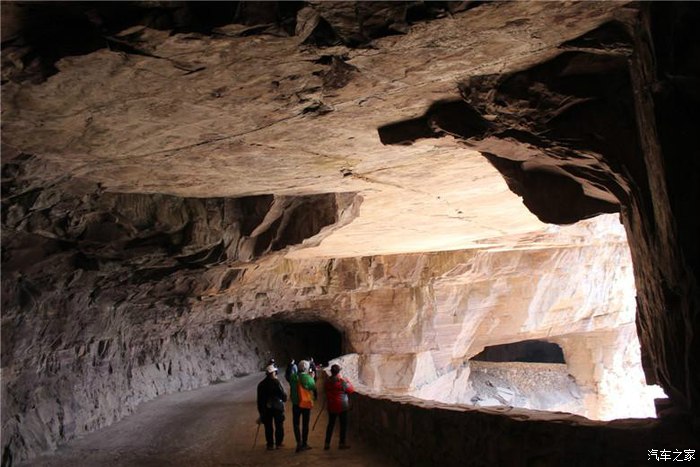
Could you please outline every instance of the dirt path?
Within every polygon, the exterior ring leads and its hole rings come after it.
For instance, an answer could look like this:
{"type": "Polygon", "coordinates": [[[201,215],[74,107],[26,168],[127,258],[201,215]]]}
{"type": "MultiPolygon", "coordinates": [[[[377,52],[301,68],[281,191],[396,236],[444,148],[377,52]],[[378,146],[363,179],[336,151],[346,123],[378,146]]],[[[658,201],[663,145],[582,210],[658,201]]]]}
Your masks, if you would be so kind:
{"type": "MultiPolygon", "coordinates": [[[[23,465],[40,466],[234,466],[390,466],[394,464],[350,438],[351,450],[337,450],[337,426],[331,450],[325,452],[322,447],[327,415],[322,415],[315,430],[311,431],[309,444],[314,449],[296,454],[291,422],[291,406],[287,404],[285,427],[285,448],[268,452],[265,447],[264,426],[260,428],[256,446],[252,448],[255,435],[257,414],[255,403],[255,388],[263,377],[261,373],[191,391],[168,395],[141,405],[136,412],[115,424],[70,442],[51,455],[43,456],[23,465]]],[[[322,406],[322,400],[312,412],[312,426],[322,406]]]]}

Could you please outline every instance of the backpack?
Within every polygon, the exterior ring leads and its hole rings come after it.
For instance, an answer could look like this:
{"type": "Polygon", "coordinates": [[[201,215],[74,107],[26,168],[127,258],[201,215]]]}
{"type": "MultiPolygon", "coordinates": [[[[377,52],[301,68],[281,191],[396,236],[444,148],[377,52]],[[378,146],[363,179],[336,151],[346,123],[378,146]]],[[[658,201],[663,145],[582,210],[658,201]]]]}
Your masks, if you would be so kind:
{"type": "Polygon", "coordinates": [[[314,396],[312,391],[307,389],[302,386],[300,378],[297,383],[297,389],[299,397],[299,408],[312,409],[313,405],[314,396]]]}
{"type": "Polygon", "coordinates": [[[284,411],[284,401],[283,401],[279,398],[275,396],[271,396],[268,400],[266,406],[269,409],[277,411],[284,411]]]}

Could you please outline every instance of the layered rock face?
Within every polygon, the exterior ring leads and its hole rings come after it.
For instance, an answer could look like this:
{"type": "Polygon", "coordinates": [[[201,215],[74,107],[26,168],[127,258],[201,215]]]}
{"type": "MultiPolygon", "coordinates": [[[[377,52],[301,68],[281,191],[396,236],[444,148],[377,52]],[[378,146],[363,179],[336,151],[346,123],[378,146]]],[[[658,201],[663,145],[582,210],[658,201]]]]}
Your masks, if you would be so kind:
{"type": "MultiPolygon", "coordinates": [[[[508,250],[486,248],[448,253],[372,258],[367,276],[362,275],[363,267],[345,261],[334,263],[332,271],[342,277],[353,270],[353,279],[334,291],[332,279],[328,293],[337,294],[333,304],[327,306],[339,314],[332,322],[344,331],[353,350],[359,354],[357,369],[360,381],[372,391],[405,394],[446,402],[469,403],[475,394],[468,383],[468,359],[477,354],[486,346],[539,338],[561,345],[571,374],[582,390],[584,402],[578,413],[597,419],[654,416],[653,399],[644,382],[634,324],[634,292],[631,260],[622,228],[615,216],[604,216],[575,226],[540,232],[536,242],[508,250]],[[621,394],[637,396],[621,404],[621,394]]],[[[315,307],[304,303],[303,308],[315,307]]]]}
{"type": "MultiPolygon", "coordinates": [[[[289,351],[274,340],[285,323],[329,323],[340,333],[349,373],[372,394],[398,394],[454,403],[472,400],[469,359],[489,346],[537,338],[558,344],[581,395],[581,412],[594,419],[650,415],[652,406],[631,409],[614,395],[641,400],[647,392],[639,359],[640,349],[647,381],[661,383],[679,414],[697,414],[698,225],[690,214],[698,187],[685,156],[697,116],[677,102],[696,102],[697,50],[683,45],[694,16],[681,8],[631,7],[621,3],[516,3],[485,5],[466,11],[453,5],[311,3],[292,6],[241,3],[228,21],[196,12],[194,6],[159,7],[139,26],[123,12],[112,16],[99,8],[76,11],[96,39],[91,50],[53,48],[42,55],[19,21],[37,14],[19,4],[3,4],[2,175],[2,426],[3,464],[32,456],[78,434],[106,425],[132,411],[140,401],[257,370],[270,355],[289,351]],[[631,248],[631,256],[616,213],[619,209],[631,248]]],[[[687,417],[678,419],[680,430],[691,430],[687,417]]]]}
{"type": "MultiPolygon", "coordinates": [[[[4,350],[5,410],[16,412],[19,417],[4,423],[15,456],[29,455],[36,446],[50,447],[62,439],[110,423],[132,410],[138,402],[175,390],[184,390],[259,369],[270,354],[280,356],[285,344],[276,342],[268,326],[250,326],[264,317],[273,322],[328,321],[344,335],[345,351],[358,352],[357,381],[378,394],[413,394],[429,399],[458,403],[470,401],[474,393],[464,376],[468,375],[467,360],[487,345],[535,337],[561,343],[572,365],[570,371],[587,391],[581,413],[596,418],[609,418],[613,412],[605,404],[625,383],[642,396],[643,380],[630,381],[630,372],[641,373],[640,360],[619,359],[625,344],[639,345],[628,333],[633,318],[631,268],[624,238],[609,231],[618,222],[614,217],[602,218],[577,226],[539,233],[540,248],[529,242],[518,249],[478,249],[453,252],[338,259],[293,259],[278,253],[250,262],[229,261],[221,256],[237,254],[250,238],[237,231],[236,211],[248,202],[258,207],[258,219],[266,219],[271,199],[209,200],[211,211],[185,209],[202,201],[171,198],[180,216],[165,216],[161,210],[158,223],[148,216],[151,197],[128,195],[116,208],[109,196],[97,195],[91,201],[117,220],[106,245],[96,242],[88,225],[76,230],[71,238],[55,226],[71,222],[53,222],[55,241],[76,242],[66,251],[43,247],[46,257],[33,257],[36,267],[15,272],[16,282],[7,280],[5,297],[19,297],[17,304],[9,300],[4,305],[3,328],[16,336],[4,350]],[[232,221],[225,229],[208,228],[214,246],[224,242],[216,257],[191,235],[182,241],[183,249],[198,247],[173,263],[161,264],[160,243],[113,237],[136,223],[131,216],[139,211],[141,224],[158,225],[159,235],[174,231],[173,219],[221,227],[222,205],[231,204],[232,221]],[[624,345],[599,346],[598,336],[606,332],[612,337],[624,338],[624,345]],[[601,386],[597,375],[607,372],[626,374],[601,386]],[[215,258],[208,268],[193,266],[191,258],[215,258]],[[227,233],[238,240],[238,248],[221,239],[227,233]],[[66,275],[65,283],[52,284],[49,278],[66,275]],[[589,235],[601,244],[589,244],[589,235]]],[[[58,204],[45,209],[36,201],[26,215],[52,221],[51,213],[70,212],[80,226],[79,210],[58,210],[58,204]]],[[[15,236],[29,242],[47,242],[48,228],[15,236]]],[[[637,407],[626,411],[616,406],[617,416],[652,415],[637,407]]],[[[320,214],[322,206],[337,206],[331,199],[312,197],[320,214]]],[[[23,228],[39,223],[30,221],[23,228]]]]}
{"type": "MultiPolygon", "coordinates": [[[[105,193],[100,187],[59,177],[46,187],[30,181],[37,162],[33,157],[20,156],[4,163],[3,250],[3,413],[15,415],[3,418],[4,455],[22,458],[39,450],[54,447],[59,440],[96,429],[121,418],[141,402],[172,391],[186,390],[260,369],[270,351],[260,343],[269,341],[264,329],[245,327],[233,319],[200,322],[192,314],[192,302],[211,285],[202,280],[202,272],[212,264],[248,262],[272,250],[282,249],[318,232],[323,226],[335,223],[338,206],[335,195],[314,195],[306,197],[190,198],[162,195],[105,193]]],[[[216,286],[226,288],[236,281],[241,269],[228,269],[217,278],[216,286]]],[[[225,312],[231,317],[233,310],[230,306],[225,312]]]]}

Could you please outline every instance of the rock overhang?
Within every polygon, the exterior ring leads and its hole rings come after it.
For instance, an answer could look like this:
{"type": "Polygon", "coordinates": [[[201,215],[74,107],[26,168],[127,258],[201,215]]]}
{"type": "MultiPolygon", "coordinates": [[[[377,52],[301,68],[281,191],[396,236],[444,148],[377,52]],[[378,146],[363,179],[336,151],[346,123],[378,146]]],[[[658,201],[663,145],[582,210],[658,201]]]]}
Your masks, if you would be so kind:
{"type": "Polygon", "coordinates": [[[324,193],[359,193],[363,200],[355,220],[329,234],[317,246],[292,252],[289,257],[350,256],[478,248],[480,243],[510,245],[498,239],[546,229],[509,190],[498,172],[480,154],[449,136],[400,146],[382,144],[377,129],[393,122],[419,116],[437,100],[459,98],[458,84],[470,75],[516,70],[560,53],[557,46],[612,18],[621,5],[566,5],[555,12],[540,5],[506,4],[497,6],[510,19],[495,36],[488,13],[478,9],[438,21],[415,24],[406,35],[376,39],[368,50],[340,46],[317,48],[299,43],[294,37],[175,34],[136,27],[117,35],[122,41],[139,47],[140,55],[104,50],[84,56],[63,58],[56,66],[60,71],[42,84],[23,88],[8,82],[3,91],[3,143],[8,147],[39,155],[54,169],[98,184],[109,192],[162,193],[194,197],[238,197],[254,195],[300,195],[324,193]],[[346,79],[331,79],[340,72],[346,79]]]}
{"type": "MultiPolygon", "coordinates": [[[[550,253],[609,242],[612,248],[622,240],[621,230],[606,232],[600,218],[577,226],[557,228],[541,223],[509,189],[547,182],[553,173],[584,184],[582,194],[613,204],[622,199],[628,229],[637,232],[636,242],[653,232],[637,217],[644,209],[634,205],[636,195],[649,207],[642,173],[631,174],[642,194],[621,182],[618,192],[598,179],[601,159],[580,150],[578,162],[591,171],[583,172],[539,159],[543,152],[530,153],[523,134],[502,133],[473,145],[448,135],[460,129],[433,118],[430,130],[410,144],[384,145],[378,129],[425,115],[435,103],[463,97],[465,77],[516,74],[565,54],[559,45],[586,47],[582,34],[629,14],[624,4],[589,3],[557,5],[512,3],[491,5],[435,22],[415,25],[406,35],[381,38],[368,48],[330,47],[319,49],[284,38],[265,36],[209,37],[196,34],[167,34],[142,28],[125,32],[119,40],[141,42],[142,54],[102,50],[83,57],[68,57],[58,64],[60,72],[39,85],[3,84],[3,156],[35,154],[39,161],[33,180],[64,173],[69,183],[94,187],[95,193],[166,194],[189,199],[259,197],[285,202],[314,194],[336,200],[335,224],[316,223],[313,238],[298,237],[296,246],[284,245],[284,254],[246,264],[207,264],[204,270],[173,274],[176,289],[164,283],[156,296],[158,300],[174,290],[188,299],[174,303],[179,318],[167,326],[177,328],[178,346],[198,337],[197,326],[275,315],[293,308],[328,310],[328,320],[367,342],[368,371],[381,369],[383,354],[396,353],[404,367],[421,366],[437,374],[489,341],[483,339],[464,354],[469,335],[458,335],[462,345],[442,351],[435,361],[415,332],[392,332],[381,328],[397,316],[365,312],[377,329],[362,328],[360,309],[364,300],[390,310],[407,304],[407,310],[422,311],[430,295],[415,291],[426,283],[425,267],[438,269],[447,312],[455,294],[464,292],[473,277],[439,269],[449,263],[439,252],[449,250],[468,268],[474,252],[501,258],[522,256],[525,265],[550,253]],[[495,167],[477,151],[520,164],[495,167]],[[518,170],[548,173],[520,179],[518,170]],[[332,296],[340,289],[364,288],[368,289],[332,296]],[[503,14],[510,20],[492,23],[503,14]],[[181,319],[184,308],[194,312],[181,319]]],[[[619,320],[594,306],[592,316],[578,316],[572,301],[547,305],[577,318],[575,333],[567,336],[564,328],[553,337],[540,328],[539,335],[567,340],[571,349],[592,350],[574,334],[595,332],[601,348],[633,335],[628,296],[619,320]],[[613,336],[604,332],[622,323],[624,330],[613,336]]],[[[134,309],[119,309],[150,323],[153,297],[148,290],[137,293],[134,309]]],[[[527,330],[505,325],[496,340],[507,342],[527,336],[527,330]]],[[[32,301],[32,284],[20,282],[18,296],[32,301]]],[[[482,118],[507,124],[508,108],[482,118]]],[[[455,316],[445,312],[431,324],[448,327],[455,316]]],[[[259,253],[266,255],[275,250],[275,235],[263,243],[259,253]]],[[[635,267],[650,267],[643,254],[638,242],[635,267]]],[[[111,337],[93,343],[98,356],[105,352],[111,337]]],[[[473,299],[488,298],[488,288],[475,286],[473,299]]],[[[638,283],[648,286],[653,273],[637,274],[638,283]]],[[[596,368],[578,363],[578,372],[583,378],[596,368]]],[[[201,383],[195,375],[187,375],[186,388],[201,383]]],[[[76,300],[76,306],[89,308],[93,298],[76,300]]],[[[648,334],[656,333],[646,320],[640,329],[648,334]]],[[[399,316],[399,323],[415,324],[416,319],[399,316]]],[[[91,352],[92,344],[86,342],[78,356],[91,352]]],[[[495,328],[485,321],[482,335],[495,328]]],[[[648,336],[646,346],[660,352],[648,336]]],[[[489,104],[488,97],[470,105],[489,104]]],[[[107,296],[97,300],[108,309],[107,296]]],[[[667,299],[657,292],[651,301],[667,299]]],[[[91,263],[77,261],[80,270],[91,263]]],[[[542,316],[531,315],[534,326],[542,316]]],[[[604,204],[602,211],[618,209],[604,204]]],[[[405,380],[395,386],[406,389],[405,380]]]]}

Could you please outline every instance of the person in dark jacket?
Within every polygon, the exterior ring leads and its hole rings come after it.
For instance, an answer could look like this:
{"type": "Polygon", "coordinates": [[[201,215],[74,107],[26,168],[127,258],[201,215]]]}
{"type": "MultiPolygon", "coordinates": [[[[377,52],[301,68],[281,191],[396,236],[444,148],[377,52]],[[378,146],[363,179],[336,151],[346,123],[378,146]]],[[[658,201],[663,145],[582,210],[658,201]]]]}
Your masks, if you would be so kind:
{"type": "Polygon", "coordinates": [[[298,372],[298,368],[296,363],[294,359],[291,359],[291,360],[285,371],[285,377],[288,383],[291,381],[291,377],[292,375],[297,373],[298,372]]]}
{"type": "Polygon", "coordinates": [[[307,361],[308,361],[309,365],[309,373],[316,381],[317,373],[317,367],[312,357],[309,357],[307,361]]]}
{"type": "Polygon", "coordinates": [[[277,368],[273,365],[269,365],[266,369],[266,378],[258,384],[257,391],[257,406],[260,417],[258,421],[263,423],[265,427],[265,436],[268,450],[273,450],[275,446],[279,449],[283,446],[284,436],[284,404],[287,400],[287,395],[277,377],[277,368]]]}
{"type": "Polygon", "coordinates": [[[331,366],[331,377],[326,381],[325,386],[328,414],[328,422],[324,447],[325,451],[329,449],[336,418],[340,420],[340,432],[339,449],[346,449],[350,446],[346,444],[347,422],[347,413],[349,409],[349,401],[348,394],[354,393],[354,388],[350,382],[340,376],[340,369],[339,365],[335,364],[331,366]]]}

